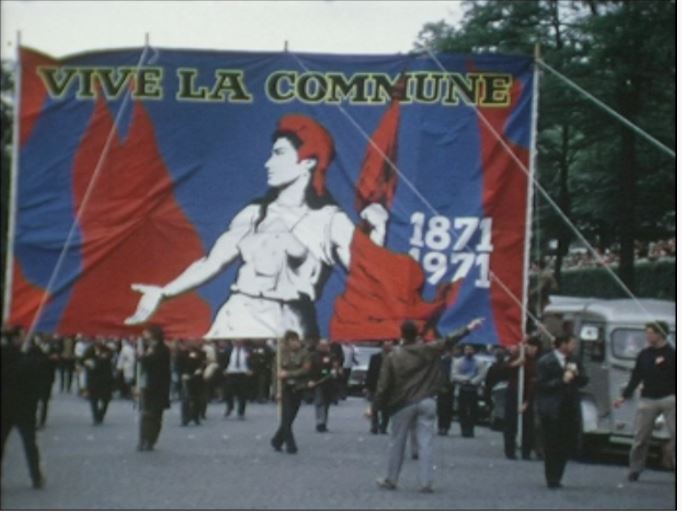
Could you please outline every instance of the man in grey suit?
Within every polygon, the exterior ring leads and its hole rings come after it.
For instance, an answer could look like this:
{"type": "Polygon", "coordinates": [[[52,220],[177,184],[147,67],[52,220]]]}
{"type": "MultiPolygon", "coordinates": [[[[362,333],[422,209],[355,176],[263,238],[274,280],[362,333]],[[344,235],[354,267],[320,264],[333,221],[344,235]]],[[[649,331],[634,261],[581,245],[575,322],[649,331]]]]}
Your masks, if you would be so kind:
{"type": "Polygon", "coordinates": [[[391,432],[388,459],[387,476],[376,481],[380,488],[395,490],[401,468],[408,434],[411,426],[416,425],[420,469],[419,474],[421,492],[433,492],[432,440],[434,435],[436,412],[436,402],[435,397],[442,386],[444,376],[439,364],[442,354],[460,340],[482,324],[482,319],[474,319],[465,327],[456,331],[442,340],[426,343],[418,343],[418,328],[414,322],[406,321],[401,327],[403,344],[401,349],[392,351],[385,359],[381,367],[379,382],[372,406],[374,410],[387,410],[391,416],[391,432]]]}

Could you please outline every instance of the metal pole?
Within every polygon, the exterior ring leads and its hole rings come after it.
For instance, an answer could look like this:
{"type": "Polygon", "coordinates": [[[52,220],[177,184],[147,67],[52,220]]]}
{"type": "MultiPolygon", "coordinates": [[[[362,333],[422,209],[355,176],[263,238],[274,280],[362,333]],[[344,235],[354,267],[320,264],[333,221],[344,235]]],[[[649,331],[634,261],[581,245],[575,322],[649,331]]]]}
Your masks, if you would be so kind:
{"type": "MultiPolygon", "coordinates": [[[[524,260],[523,299],[522,331],[524,339],[527,334],[526,328],[528,313],[528,287],[530,259],[530,249],[532,234],[532,213],[535,171],[537,163],[537,136],[539,89],[539,75],[537,66],[534,66],[533,81],[533,94],[531,120],[531,138],[530,145],[531,153],[529,165],[526,213],[526,240],[524,260]]],[[[517,423],[517,445],[522,446],[523,418],[522,406],[523,402],[525,374],[525,344],[522,343],[520,350],[521,364],[518,370],[517,423]]],[[[535,49],[535,62],[540,58],[540,46],[536,42],[535,49]]]]}
{"type": "Polygon", "coordinates": [[[8,323],[9,319],[12,296],[14,257],[14,241],[16,230],[17,196],[19,161],[19,146],[21,107],[21,76],[22,72],[21,51],[21,32],[17,30],[15,51],[16,53],[14,83],[13,128],[12,137],[13,137],[9,187],[8,227],[7,238],[7,255],[5,271],[4,292],[2,318],[4,323],[8,323]]]}

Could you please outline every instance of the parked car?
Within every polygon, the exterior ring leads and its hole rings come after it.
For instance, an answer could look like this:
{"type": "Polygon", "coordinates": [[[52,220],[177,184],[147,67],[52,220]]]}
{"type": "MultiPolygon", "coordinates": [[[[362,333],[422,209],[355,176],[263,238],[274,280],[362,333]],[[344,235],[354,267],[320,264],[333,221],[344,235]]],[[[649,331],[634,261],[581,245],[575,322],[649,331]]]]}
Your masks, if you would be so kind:
{"type": "Polygon", "coordinates": [[[355,361],[351,371],[348,383],[348,389],[350,394],[358,395],[362,395],[365,383],[370,357],[381,350],[381,343],[370,342],[366,343],[353,345],[355,361]]]}

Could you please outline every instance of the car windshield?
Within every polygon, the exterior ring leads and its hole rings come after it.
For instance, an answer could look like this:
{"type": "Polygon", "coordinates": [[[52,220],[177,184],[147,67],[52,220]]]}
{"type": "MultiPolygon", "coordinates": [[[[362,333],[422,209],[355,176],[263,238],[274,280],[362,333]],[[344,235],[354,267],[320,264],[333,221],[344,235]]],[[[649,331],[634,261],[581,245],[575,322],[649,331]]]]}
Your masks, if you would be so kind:
{"type": "Polygon", "coordinates": [[[354,366],[357,367],[367,367],[371,356],[381,350],[381,347],[371,346],[365,346],[355,345],[355,358],[357,362],[354,366]]]}

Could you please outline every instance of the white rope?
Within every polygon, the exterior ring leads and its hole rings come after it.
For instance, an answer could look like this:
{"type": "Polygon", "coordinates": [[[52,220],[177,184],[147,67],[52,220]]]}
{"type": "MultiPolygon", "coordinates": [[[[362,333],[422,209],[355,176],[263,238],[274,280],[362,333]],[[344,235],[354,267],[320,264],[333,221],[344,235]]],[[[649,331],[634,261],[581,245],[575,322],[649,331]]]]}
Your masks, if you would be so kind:
{"type": "Polygon", "coordinates": [[[569,79],[569,78],[559,72],[546,63],[541,58],[537,57],[535,61],[538,64],[575,90],[582,94],[594,103],[648,141],[673,158],[676,158],[676,153],[671,149],[652,136],[604,103],[569,79]]]}
{"type": "MultiPolygon", "coordinates": [[[[532,175],[527,167],[518,158],[509,146],[497,132],[479,110],[472,105],[476,113],[479,118],[505,149],[523,172],[532,180],[536,187],[565,223],[586,247],[590,253],[596,260],[618,284],[621,288],[638,306],[652,321],[657,321],[636,297],[632,292],[606,263],[589,242],[582,234],[575,225],[566,215],[563,211],[549,195],[536,178],[532,175]]],[[[447,73],[442,64],[434,54],[427,47],[427,51],[431,57],[443,71],[447,73]]]]}
{"type": "MultiPolygon", "coordinates": [[[[371,137],[347,111],[340,103],[335,105],[365,139],[384,159],[392,169],[417,197],[433,214],[440,214],[428,200],[419,191],[413,184],[401,171],[397,166],[382,150],[372,139],[371,137]]],[[[522,311],[526,311],[528,316],[549,336],[554,337],[546,330],[537,317],[528,311],[519,298],[515,296],[500,278],[490,269],[489,275],[515,303],[522,311]]],[[[289,52],[294,58],[305,72],[310,71],[294,52],[289,52]]],[[[467,242],[465,247],[471,254],[475,252],[467,242]]],[[[455,234],[454,228],[450,228],[450,231],[455,234]]],[[[525,315],[523,320],[525,324],[525,315]]],[[[327,88],[324,84],[322,87],[327,88]]]]}
{"type": "MultiPolygon", "coordinates": [[[[101,172],[102,168],[120,121],[130,99],[132,92],[129,88],[124,97],[106,141],[87,187],[80,206],[71,225],[70,229],[52,273],[30,326],[25,336],[25,341],[30,339],[41,316],[46,303],[47,299],[51,292],[68,250],[80,219],[87,205],[97,180],[101,172]]],[[[138,74],[147,53],[149,47],[146,43],[136,67],[138,74]]],[[[157,53],[152,61],[156,59],[157,53]]]]}

